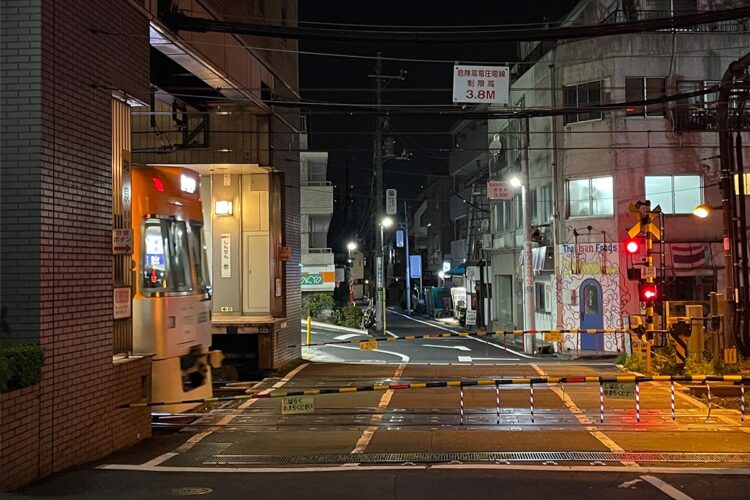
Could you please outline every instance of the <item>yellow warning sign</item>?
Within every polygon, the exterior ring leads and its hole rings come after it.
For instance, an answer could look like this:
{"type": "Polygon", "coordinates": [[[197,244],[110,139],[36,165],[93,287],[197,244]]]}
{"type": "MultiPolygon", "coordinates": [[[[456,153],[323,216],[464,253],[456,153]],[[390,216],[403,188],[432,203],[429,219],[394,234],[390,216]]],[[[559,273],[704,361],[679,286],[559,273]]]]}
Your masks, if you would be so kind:
{"type": "Polygon", "coordinates": [[[290,397],[282,398],[281,403],[281,414],[310,414],[315,412],[314,398],[310,396],[294,396],[290,397]]]}
{"type": "Polygon", "coordinates": [[[378,344],[377,340],[364,340],[359,343],[360,350],[366,351],[370,351],[375,350],[378,348],[378,344]]]}
{"type": "Polygon", "coordinates": [[[737,364],[738,360],[737,359],[737,352],[736,347],[724,348],[724,364],[737,364]]]}
{"type": "Polygon", "coordinates": [[[551,342],[562,342],[563,340],[563,336],[561,332],[551,331],[544,333],[544,341],[551,342]]]}

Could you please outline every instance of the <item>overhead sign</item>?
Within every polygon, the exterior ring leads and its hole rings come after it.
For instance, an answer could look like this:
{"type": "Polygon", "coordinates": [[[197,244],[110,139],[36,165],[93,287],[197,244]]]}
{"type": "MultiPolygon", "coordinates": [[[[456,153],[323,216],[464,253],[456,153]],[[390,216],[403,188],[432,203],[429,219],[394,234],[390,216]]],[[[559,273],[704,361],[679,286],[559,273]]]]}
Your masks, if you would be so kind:
{"type": "Polygon", "coordinates": [[[396,247],[401,248],[405,247],[404,246],[404,231],[400,229],[396,231],[396,247]]]}
{"type": "Polygon", "coordinates": [[[498,181],[496,180],[487,182],[487,195],[489,200],[510,200],[514,197],[515,191],[509,181],[498,181]]]}
{"type": "Polygon", "coordinates": [[[226,233],[220,235],[221,241],[221,278],[231,278],[231,235],[226,233]]]}
{"type": "Polygon", "coordinates": [[[395,215],[397,212],[397,191],[394,189],[386,189],[386,214],[391,215],[395,215]]]}
{"type": "Polygon", "coordinates": [[[132,224],[131,220],[132,192],[132,187],[131,174],[132,170],[131,155],[130,151],[126,150],[122,150],[121,191],[121,196],[122,210],[123,224],[129,228],[132,224]]]}
{"type": "Polygon", "coordinates": [[[508,66],[475,66],[455,65],[454,69],[453,88],[453,103],[486,103],[507,104],[510,71],[508,66]]]}

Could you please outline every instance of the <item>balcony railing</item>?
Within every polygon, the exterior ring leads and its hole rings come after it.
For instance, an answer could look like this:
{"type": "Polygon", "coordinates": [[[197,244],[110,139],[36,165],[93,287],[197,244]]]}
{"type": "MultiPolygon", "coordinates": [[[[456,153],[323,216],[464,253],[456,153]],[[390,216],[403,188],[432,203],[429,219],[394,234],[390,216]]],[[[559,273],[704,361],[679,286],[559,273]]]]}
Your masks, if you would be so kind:
{"type": "MultiPolygon", "coordinates": [[[[690,14],[696,12],[684,11],[675,11],[674,13],[669,10],[614,9],[602,19],[601,24],[610,24],[637,21],[641,21],[670,18],[674,16],[690,14]]],[[[734,20],[727,20],[686,27],[677,28],[676,32],[743,32],[748,30],[747,21],[742,19],[736,19],[734,20]]],[[[668,28],[660,31],[672,32],[672,30],[668,28]]]]}
{"type": "MultiPolygon", "coordinates": [[[[718,130],[718,109],[714,109],[679,107],[673,110],[674,124],[675,129],[679,131],[714,131],[718,130]]],[[[741,112],[736,109],[729,109],[729,128],[735,130],[750,130],[750,110],[744,110],[741,112]]]]}

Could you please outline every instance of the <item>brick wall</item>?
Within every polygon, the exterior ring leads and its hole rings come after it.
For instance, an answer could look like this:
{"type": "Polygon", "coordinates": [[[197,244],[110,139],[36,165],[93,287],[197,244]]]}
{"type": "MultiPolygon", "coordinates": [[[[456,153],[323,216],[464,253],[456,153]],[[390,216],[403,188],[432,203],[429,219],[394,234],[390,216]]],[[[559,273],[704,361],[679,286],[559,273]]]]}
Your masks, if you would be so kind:
{"type": "Polygon", "coordinates": [[[18,487],[38,476],[40,419],[40,412],[39,385],[0,395],[0,461],[2,473],[0,477],[0,491],[7,491],[18,487]]]}
{"type": "MultiPolygon", "coordinates": [[[[115,412],[115,400],[140,394],[140,378],[149,373],[149,359],[134,361],[126,367],[112,363],[112,250],[111,107],[112,91],[117,88],[147,102],[149,74],[148,22],[128,1],[110,0],[98,3],[95,9],[87,0],[42,3],[38,0],[13,0],[3,4],[3,160],[1,236],[3,244],[2,303],[9,308],[10,334],[40,341],[45,353],[42,382],[36,389],[36,402],[18,401],[4,410],[11,422],[17,413],[34,413],[38,421],[34,443],[37,461],[33,476],[22,473],[18,478],[38,477],[103,456],[147,434],[143,414],[115,412]],[[21,132],[5,138],[5,129],[21,132]],[[6,60],[18,67],[5,68],[6,60]]],[[[4,455],[0,471],[28,465],[25,453],[4,455]]],[[[20,391],[3,397],[16,398],[20,391]]]]}

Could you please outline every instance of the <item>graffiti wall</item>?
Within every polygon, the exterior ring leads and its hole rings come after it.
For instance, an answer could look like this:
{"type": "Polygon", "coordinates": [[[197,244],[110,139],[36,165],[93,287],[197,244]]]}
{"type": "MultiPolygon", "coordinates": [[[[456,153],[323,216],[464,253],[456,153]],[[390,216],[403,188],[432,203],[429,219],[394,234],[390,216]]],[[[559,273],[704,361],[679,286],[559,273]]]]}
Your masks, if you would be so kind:
{"type": "MultiPolygon", "coordinates": [[[[618,246],[618,243],[586,243],[584,244],[564,244],[559,247],[560,265],[556,283],[558,296],[560,326],[565,329],[623,329],[623,309],[631,299],[629,290],[622,285],[618,246]]],[[[619,352],[623,350],[625,338],[623,334],[564,334],[563,351],[579,351],[619,352]]]]}

